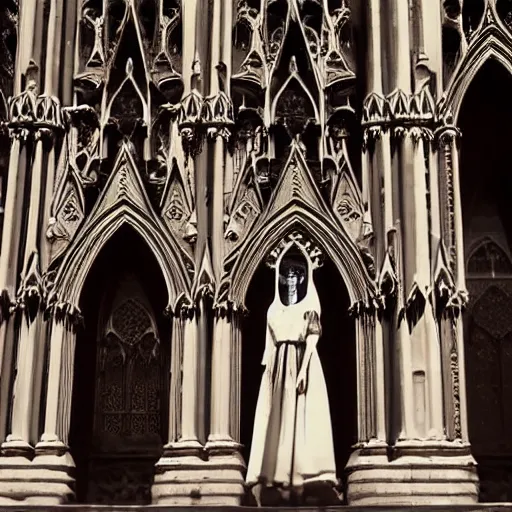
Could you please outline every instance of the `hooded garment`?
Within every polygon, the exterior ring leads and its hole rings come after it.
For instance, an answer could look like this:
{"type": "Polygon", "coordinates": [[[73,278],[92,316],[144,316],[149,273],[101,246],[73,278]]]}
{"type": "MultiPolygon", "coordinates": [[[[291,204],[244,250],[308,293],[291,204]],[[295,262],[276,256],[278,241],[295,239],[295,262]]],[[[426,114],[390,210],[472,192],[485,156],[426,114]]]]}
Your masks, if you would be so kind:
{"type": "Polygon", "coordinates": [[[284,251],[276,264],[275,298],[267,313],[266,345],[262,363],[265,368],[262,378],[256,409],[252,443],[246,482],[250,486],[260,483],[271,486],[299,487],[310,482],[332,482],[333,486],[337,485],[332,429],[326,384],[316,346],[321,332],[320,317],[321,311],[319,298],[313,280],[313,272],[310,258],[304,254],[307,265],[305,296],[295,304],[287,305],[282,302],[279,291],[279,278],[282,259],[287,251],[284,251]],[[302,394],[297,393],[297,379],[308,342],[314,346],[307,370],[306,391],[302,394]]]}

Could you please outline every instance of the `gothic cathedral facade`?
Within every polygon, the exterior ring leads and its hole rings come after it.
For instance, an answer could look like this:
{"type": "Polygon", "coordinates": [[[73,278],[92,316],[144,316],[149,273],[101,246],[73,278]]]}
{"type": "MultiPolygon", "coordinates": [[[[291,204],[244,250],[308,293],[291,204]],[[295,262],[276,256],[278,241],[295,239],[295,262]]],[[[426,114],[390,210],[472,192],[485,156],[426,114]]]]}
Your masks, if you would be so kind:
{"type": "MultiPolygon", "coordinates": [[[[332,482],[329,504],[368,505],[463,504],[512,501],[512,371],[512,254],[511,177],[507,150],[512,138],[512,1],[499,0],[2,0],[0,7],[0,444],[0,504],[246,505],[260,503],[252,492],[248,468],[255,468],[256,480],[275,463],[262,444],[275,440],[281,459],[302,460],[301,482],[311,477],[307,464],[323,449],[330,466],[319,480],[332,482]],[[289,362],[309,357],[309,375],[289,362]],[[279,275],[289,250],[298,257],[279,275]],[[266,423],[282,428],[276,441],[266,423]],[[303,284],[309,310],[298,298],[303,284]]],[[[301,483],[296,502],[324,504],[324,492],[305,492],[301,483]]]]}

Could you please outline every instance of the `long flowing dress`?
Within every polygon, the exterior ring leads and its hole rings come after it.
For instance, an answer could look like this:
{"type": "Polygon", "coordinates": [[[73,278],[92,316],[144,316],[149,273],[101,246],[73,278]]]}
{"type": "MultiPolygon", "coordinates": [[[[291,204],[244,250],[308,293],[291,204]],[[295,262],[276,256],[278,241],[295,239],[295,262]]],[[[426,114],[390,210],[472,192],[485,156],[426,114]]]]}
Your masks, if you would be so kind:
{"type": "Polygon", "coordinates": [[[246,481],[249,487],[259,483],[267,486],[300,487],[312,482],[332,482],[333,487],[337,484],[332,431],[327,390],[320,360],[315,347],[321,333],[320,322],[320,304],[310,271],[307,295],[299,302],[289,306],[283,304],[277,292],[274,301],[267,312],[267,337],[265,351],[262,362],[265,368],[262,378],[256,411],[253,437],[246,481]],[[307,371],[306,392],[299,394],[297,390],[297,380],[307,343],[314,344],[313,350],[307,371]]]}

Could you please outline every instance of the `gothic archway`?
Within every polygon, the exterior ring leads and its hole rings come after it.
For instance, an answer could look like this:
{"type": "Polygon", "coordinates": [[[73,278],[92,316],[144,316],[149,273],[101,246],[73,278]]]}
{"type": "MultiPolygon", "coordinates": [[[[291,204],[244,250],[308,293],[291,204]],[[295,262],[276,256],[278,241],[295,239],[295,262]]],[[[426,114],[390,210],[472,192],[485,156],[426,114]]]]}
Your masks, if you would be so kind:
{"type": "Polygon", "coordinates": [[[84,318],[84,327],[77,336],[70,432],[70,448],[77,467],[76,476],[77,501],[84,503],[125,504],[149,505],[155,464],[161,455],[163,446],[167,439],[168,425],[170,346],[170,321],[163,314],[168,301],[165,281],[152,253],[133,230],[124,225],[103,247],[88,275],[80,299],[80,305],[84,318]]]}
{"type": "MultiPolygon", "coordinates": [[[[314,272],[314,280],[319,295],[322,311],[321,319],[322,335],[317,347],[327,385],[333,433],[337,475],[339,479],[344,480],[344,469],[354,445],[357,441],[357,371],[355,321],[349,316],[350,299],[342,278],[335,265],[330,259],[326,259],[321,267],[314,272]]],[[[250,313],[244,320],[242,334],[241,437],[244,458],[247,463],[250,455],[256,405],[263,371],[261,364],[262,357],[265,346],[266,314],[274,296],[275,279],[273,270],[261,263],[251,279],[245,303],[250,313]]]]}
{"type": "Polygon", "coordinates": [[[508,148],[512,135],[512,128],[509,121],[512,115],[512,105],[509,92],[512,85],[512,75],[495,60],[489,60],[481,68],[469,87],[463,101],[458,124],[462,131],[460,172],[465,254],[466,280],[470,301],[464,323],[469,438],[478,464],[481,501],[512,501],[512,443],[509,436],[512,426],[512,380],[509,368],[512,362],[512,219],[510,213],[510,199],[512,192],[512,178],[508,148]]]}

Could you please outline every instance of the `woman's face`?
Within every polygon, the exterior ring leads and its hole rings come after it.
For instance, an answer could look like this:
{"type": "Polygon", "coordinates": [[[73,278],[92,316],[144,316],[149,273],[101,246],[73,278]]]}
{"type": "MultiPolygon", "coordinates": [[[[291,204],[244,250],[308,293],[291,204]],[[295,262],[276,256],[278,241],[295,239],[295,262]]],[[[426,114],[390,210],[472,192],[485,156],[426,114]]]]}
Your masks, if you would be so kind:
{"type": "Polygon", "coordinates": [[[306,279],[306,268],[301,261],[297,262],[297,258],[284,260],[280,269],[279,282],[279,291],[282,302],[287,305],[291,305],[301,301],[304,298],[307,286],[306,279]]]}
{"type": "Polygon", "coordinates": [[[286,284],[288,288],[288,292],[294,294],[297,290],[298,283],[299,281],[299,277],[298,273],[291,268],[289,268],[286,277],[286,284]]]}

